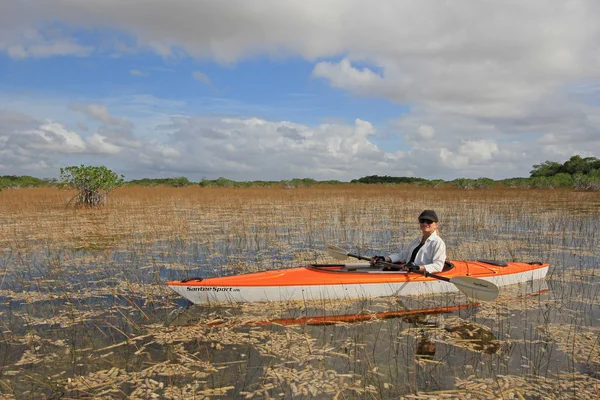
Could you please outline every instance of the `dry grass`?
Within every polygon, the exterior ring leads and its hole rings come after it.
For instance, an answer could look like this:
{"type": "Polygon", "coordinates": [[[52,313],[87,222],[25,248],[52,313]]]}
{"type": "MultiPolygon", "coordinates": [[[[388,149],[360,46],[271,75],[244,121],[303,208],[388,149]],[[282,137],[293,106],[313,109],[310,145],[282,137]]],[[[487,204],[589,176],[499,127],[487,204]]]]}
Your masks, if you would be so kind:
{"type": "MultiPolygon", "coordinates": [[[[75,208],[64,206],[74,193],[49,188],[2,191],[0,200],[0,398],[200,398],[207,397],[262,398],[270,397],[299,398],[436,398],[521,398],[542,397],[573,398],[575,393],[594,399],[598,395],[600,293],[597,268],[600,262],[600,199],[595,193],[558,190],[491,189],[483,190],[434,189],[405,186],[366,186],[348,185],[290,189],[278,188],[121,188],[111,194],[108,205],[98,208],[75,208]],[[487,258],[548,261],[554,266],[549,278],[550,294],[517,300],[505,293],[497,302],[456,312],[445,318],[433,316],[319,326],[248,325],[253,319],[260,320],[357,312],[368,313],[403,310],[405,306],[394,299],[317,303],[283,303],[193,310],[189,326],[174,328],[167,325],[185,304],[165,286],[165,281],[192,275],[226,274],[330,261],[323,245],[331,243],[369,254],[395,251],[417,235],[416,215],[424,208],[434,208],[441,217],[441,233],[453,259],[487,258]],[[420,357],[417,351],[425,339],[434,356],[420,357]]],[[[454,306],[464,301],[458,294],[439,298],[415,299],[411,307],[454,306]]]]}
{"type": "MultiPolygon", "coordinates": [[[[451,240],[455,235],[477,238],[493,227],[504,229],[507,237],[526,229],[540,235],[554,234],[557,219],[599,213],[600,201],[595,193],[560,190],[538,190],[500,189],[478,190],[436,189],[398,186],[394,187],[346,185],[291,189],[275,188],[226,189],[222,188],[122,188],[112,192],[108,206],[97,208],[74,208],[64,206],[73,193],[52,188],[7,190],[0,194],[0,246],[11,249],[37,246],[85,248],[114,247],[133,241],[195,240],[205,244],[229,237],[239,237],[245,243],[258,239],[265,241],[285,238],[288,242],[306,238],[308,242],[331,239],[367,248],[379,242],[392,248],[403,243],[406,235],[414,236],[416,215],[424,208],[435,208],[442,217],[441,232],[451,240]],[[391,238],[383,242],[376,236],[384,230],[391,238]]],[[[457,250],[453,258],[462,258],[461,252],[457,250]]]]}

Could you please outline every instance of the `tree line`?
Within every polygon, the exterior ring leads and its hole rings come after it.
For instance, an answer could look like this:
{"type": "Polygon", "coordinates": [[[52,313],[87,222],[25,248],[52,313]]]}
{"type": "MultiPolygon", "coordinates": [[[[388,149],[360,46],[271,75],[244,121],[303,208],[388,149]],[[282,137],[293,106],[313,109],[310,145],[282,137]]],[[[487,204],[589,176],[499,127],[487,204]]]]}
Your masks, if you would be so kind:
{"type": "MultiPolygon", "coordinates": [[[[104,203],[109,192],[113,189],[122,185],[149,187],[153,186],[184,187],[197,185],[203,187],[232,187],[281,186],[286,188],[305,187],[325,184],[330,185],[348,183],[335,180],[319,181],[309,178],[303,178],[279,181],[250,181],[238,182],[221,177],[213,180],[203,178],[200,182],[189,181],[186,177],[162,178],[147,178],[128,181],[124,181],[124,177],[103,166],[88,166],[82,165],[60,168],[60,179],[42,179],[29,176],[0,176],[0,191],[5,188],[34,187],[48,186],[69,187],[77,190],[77,195],[71,200],[76,204],[98,205],[104,203]]],[[[372,175],[349,181],[353,184],[370,184],[428,186],[435,187],[448,185],[463,189],[484,189],[498,186],[512,188],[546,188],[569,187],[581,190],[600,191],[600,160],[594,157],[583,157],[575,155],[562,164],[554,161],[548,161],[533,165],[529,178],[513,178],[498,180],[483,178],[474,179],[462,178],[449,181],[439,180],[429,180],[422,178],[372,175]]]]}

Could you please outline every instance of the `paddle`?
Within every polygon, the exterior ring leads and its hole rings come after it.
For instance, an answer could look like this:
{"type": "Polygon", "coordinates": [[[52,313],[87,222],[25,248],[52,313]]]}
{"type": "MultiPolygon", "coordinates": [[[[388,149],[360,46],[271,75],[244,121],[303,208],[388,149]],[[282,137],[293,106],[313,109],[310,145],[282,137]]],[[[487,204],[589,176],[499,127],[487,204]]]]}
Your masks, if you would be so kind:
{"type": "MultiPolygon", "coordinates": [[[[488,281],[481,279],[464,276],[459,276],[450,278],[426,272],[411,271],[417,273],[440,280],[454,284],[462,293],[471,298],[483,301],[493,301],[499,296],[499,288],[494,284],[488,281]]],[[[331,245],[325,245],[330,255],[335,258],[341,260],[350,257],[370,261],[371,258],[349,253],[347,250],[331,245]]],[[[396,267],[398,266],[394,264],[380,261],[377,263],[381,264],[396,267]]]]}

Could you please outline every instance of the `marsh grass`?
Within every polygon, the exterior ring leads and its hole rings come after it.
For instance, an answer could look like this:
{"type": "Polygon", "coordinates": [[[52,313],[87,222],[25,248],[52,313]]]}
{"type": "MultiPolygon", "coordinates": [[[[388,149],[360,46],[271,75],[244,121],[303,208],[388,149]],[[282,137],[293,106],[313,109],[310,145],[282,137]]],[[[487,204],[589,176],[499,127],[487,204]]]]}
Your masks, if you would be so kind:
{"type": "Polygon", "coordinates": [[[243,398],[596,398],[600,390],[599,280],[600,199],[595,193],[566,190],[499,189],[469,190],[392,186],[345,186],[300,188],[121,188],[112,192],[109,203],[99,208],[65,206],[74,193],[51,188],[4,190],[0,196],[0,399],[151,398],[177,399],[212,397],[243,398]],[[442,218],[440,229],[451,259],[492,259],[551,262],[552,267],[547,280],[549,291],[539,294],[527,285],[503,290],[498,301],[443,313],[317,325],[264,324],[269,320],[359,313],[364,315],[465,304],[468,300],[457,294],[409,299],[352,299],[336,301],[253,304],[191,308],[168,289],[164,282],[194,276],[213,276],[331,261],[323,245],[336,244],[362,254],[390,253],[403,246],[418,234],[415,218],[423,208],[434,208],[442,218]],[[184,314],[188,324],[172,323],[184,314]]]}

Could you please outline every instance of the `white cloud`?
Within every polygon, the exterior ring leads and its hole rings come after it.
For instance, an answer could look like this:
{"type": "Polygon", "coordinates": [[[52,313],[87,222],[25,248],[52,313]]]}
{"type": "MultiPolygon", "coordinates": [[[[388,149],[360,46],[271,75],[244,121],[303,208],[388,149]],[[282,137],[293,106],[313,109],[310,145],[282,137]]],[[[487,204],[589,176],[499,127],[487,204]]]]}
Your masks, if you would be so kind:
{"type": "MultiPolygon", "coordinates": [[[[270,121],[254,117],[248,118],[188,117],[172,117],[172,124],[167,128],[170,133],[168,145],[177,151],[177,165],[180,169],[178,175],[187,173],[191,177],[211,177],[226,176],[232,179],[244,180],[251,179],[285,179],[297,177],[313,177],[319,179],[354,179],[359,170],[372,167],[377,174],[385,171],[377,166],[379,158],[385,154],[368,140],[376,132],[369,122],[356,119],[354,126],[325,124],[314,127],[283,121],[270,121]]],[[[165,152],[145,152],[145,163],[151,163],[159,168],[172,166],[172,162],[165,160],[165,152]]],[[[153,145],[154,149],[161,148],[153,145]]]]}
{"type": "Polygon", "coordinates": [[[459,151],[460,155],[476,161],[486,161],[491,160],[494,154],[498,152],[498,146],[495,142],[488,140],[467,140],[460,144],[459,151]]]}
{"type": "MultiPolygon", "coordinates": [[[[39,122],[34,118],[16,111],[3,110],[0,114],[0,173],[26,173],[46,177],[59,170],[53,166],[79,163],[81,156],[94,155],[94,162],[110,167],[118,165],[127,170],[127,179],[162,176],[186,176],[193,180],[223,176],[236,180],[271,179],[278,180],[299,177],[347,180],[369,175],[413,176],[448,179],[485,176],[495,178],[526,175],[534,163],[532,156],[560,160],[571,156],[560,151],[573,151],[574,146],[546,146],[537,145],[538,137],[510,142],[479,138],[475,135],[470,139],[458,139],[454,134],[447,136],[429,136],[428,132],[437,131],[436,121],[425,127],[417,122],[431,116],[418,114],[398,120],[396,126],[406,132],[409,150],[392,152],[376,145],[377,131],[370,122],[356,119],[352,125],[336,123],[311,126],[285,121],[272,121],[254,117],[171,116],[169,124],[160,123],[160,134],[136,137],[131,133],[141,127],[156,131],[146,118],[133,120],[132,128],[101,126],[87,138],[57,122],[39,122]],[[36,159],[43,160],[44,169],[36,170],[36,159]]],[[[460,119],[446,127],[450,133],[465,126],[464,119],[460,119]]],[[[482,126],[474,126],[466,132],[478,131],[482,126]]],[[[146,101],[137,105],[146,108],[146,101]]],[[[496,131],[490,130],[489,134],[494,137],[496,131]]]]}
{"type": "Polygon", "coordinates": [[[442,163],[448,167],[455,169],[459,169],[467,167],[469,162],[468,158],[464,157],[460,157],[458,156],[448,149],[444,148],[441,148],[439,153],[442,163]]]}
{"type": "Polygon", "coordinates": [[[107,138],[102,136],[97,133],[95,133],[87,139],[88,148],[93,152],[99,154],[117,154],[121,152],[121,148],[111,143],[107,138]]]}
{"type": "MultiPolygon", "coordinates": [[[[316,177],[355,177],[374,173],[393,174],[411,173],[427,177],[487,176],[504,177],[530,169],[532,164],[549,159],[564,159],[574,154],[600,154],[600,85],[600,2],[593,0],[556,1],[550,8],[546,0],[464,0],[458,8],[454,2],[382,0],[374,7],[370,1],[344,0],[291,2],[282,0],[209,2],[147,0],[124,2],[100,0],[42,0],[31,2],[2,2],[0,6],[0,49],[14,58],[72,55],[86,56],[98,50],[96,44],[81,41],[68,33],[79,28],[116,31],[129,38],[125,52],[121,41],[114,41],[115,51],[125,53],[149,49],[170,60],[188,56],[229,64],[261,54],[276,58],[299,57],[315,62],[312,75],[348,93],[391,101],[410,108],[407,113],[390,124],[391,138],[402,143],[403,151],[385,154],[375,145],[376,133],[370,123],[306,125],[289,122],[233,117],[228,120],[188,116],[173,120],[168,144],[163,136],[155,146],[166,146],[175,160],[178,153],[191,173],[201,168],[217,175],[235,174],[242,178],[275,168],[282,176],[296,172],[316,177]],[[45,23],[55,20],[62,27],[53,34],[45,23]],[[189,162],[189,146],[204,158],[189,162]],[[295,168],[281,167],[289,158],[299,166],[295,168]]],[[[135,108],[137,120],[113,117],[100,100],[80,106],[79,110],[92,119],[122,130],[96,133],[113,146],[135,148],[160,165],[160,151],[153,152],[149,137],[134,137],[132,130],[143,127],[144,135],[160,136],[149,116],[176,106],[156,105],[152,96],[139,95],[139,103],[131,99],[116,112],[135,108]],[[117,141],[123,133],[127,143],[117,141]]],[[[210,78],[198,70],[193,76],[208,85],[210,78]]],[[[41,112],[32,112],[33,118],[48,118],[41,112]]]]}
{"type": "Polygon", "coordinates": [[[137,138],[129,127],[124,128],[120,127],[115,128],[115,127],[100,126],[96,133],[107,141],[114,145],[121,147],[125,147],[134,149],[138,148],[142,145],[139,139],[137,138]]]}
{"type": "Polygon", "coordinates": [[[59,122],[48,120],[41,122],[25,114],[10,110],[0,110],[0,174],[31,174],[42,177],[56,177],[58,170],[58,166],[73,162],[73,157],[78,157],[90,155],[114,155],[119,153],[123,150],[106,138],[96,133],[88,137],[84,137],[59,122]]]}
{"type": "Polygon", "coordinates": [[[0,109],[0,136],[16,129],[29,129],[34,128],[40,126],[40,121],[22,112],[14,110],[4,109],[0,109]]]}
{"type": "Polygon", "coordinates": [[[360,93],[366,93],[376,88],[382,88],[385,80],[366,67],[361,70],[353,67],[348,59],[344,59],[338,63],[324,62],[317,63],[313,71],[313,76],[328,79],[333,86],[351,90],[360,93]]]}
{"type": "Polygon", "coordinates": [[[31,44],[27,46],[19,45],[6,46],[6,51],[10,57],[14,59],[37,58],[43,58],[47,57],[72,55],[81,56],[86,56],[92,52],[91,47],[81,46],[66,40],[59,40],[46,43],[31,44]]]}
{"type": "Polygon", "coordinates": [[[203,73],[199,71],[194,71],[192,75],[194,79],[195,79],[207,85],[210,85],[211,83],[210,78],[206,75],[203,73]]]}
{"type": "Polygon", "coordinates": [[[152,41],[146,44],[154,51],[158,54],[165,58],[168,58],[174,56],[172,48],[168,44],[153,42],[152,41]]]}
{"type": "Polygon", "coordinates": [[[22,132],[22,137],[25,141],[19,139],[19,142],[23,144],[23,147],[32,150],[71,154],[84,152],[86,147],[84,140],[76,133],[66,129],[59,123],[47,121],[37,129],[22,132]]]}
{"type": "Polygon", "coordinates": [[[52,155],[95,154],[118,154],[122,149],[113,144],[105,137],[95,133],[85,139],[75,132],[67,129],[61,124],[53,121],[46,121],[37,128],[29,130],[13,132],[12,135],[5,137],[5,144],[18,152],[25,153],[32,157],[52,158],[52,155]]]}
{"type": "Polygon", "coordinates": [[[80,112],[86,115],[91,118],[102,122],[109,125],[116,126],[120,126],[126,128],[131,128],[131,123],[123,118],[115,117],[111,116],[109,112],[105,106],[97,104],[79,104],[75,103],[77,104],[72,104],[72,109],[80,112]]]}
{"type": "MultiPolygon", "coordinates": [[[[15,25],[13,29],[10,29],[15,22],[0,19],[0,23],[4,22],[7,26],[0,28],[0,50],[4,50],[12,59],[19,60],[30,58],[44,58],[60,56],[75,56],[84,57],[90,55],[94,47],[78,44],[66,32],[62,32],[55,29],[40,30],[28,27],[31,21],[24,22],[24,26],[19,26],[15,25]]],[[[9,14],[7,20],[11,18],[10,10],[8,10],[9,14]]]]}
{"type": "Polygon", "coordinates": [[[433,138],[435,134],[435,130],[432,126],[426,125],[422,125],[418,128],[418,132],[421,138],[426,140],[431,139],[433,138]]]}

